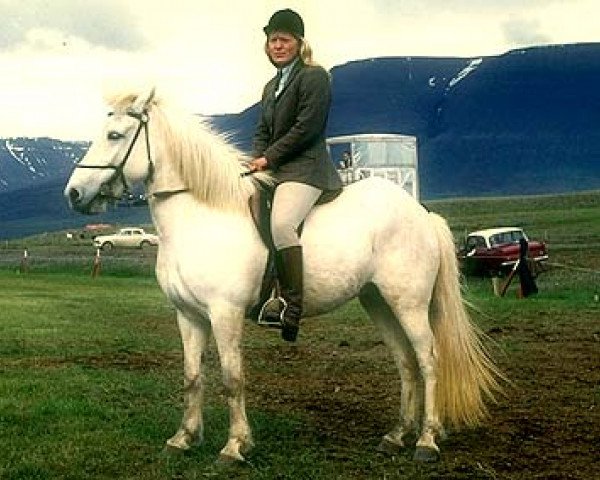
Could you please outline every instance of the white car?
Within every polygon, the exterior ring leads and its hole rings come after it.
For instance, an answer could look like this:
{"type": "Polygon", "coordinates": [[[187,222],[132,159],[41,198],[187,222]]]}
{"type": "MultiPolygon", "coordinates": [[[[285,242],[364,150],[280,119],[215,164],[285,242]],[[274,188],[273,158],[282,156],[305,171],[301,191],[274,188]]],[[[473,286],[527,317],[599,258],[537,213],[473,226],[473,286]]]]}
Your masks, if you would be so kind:
{"type": "Polygon", "coordinates": [[[116,247],[137,248],[145,248],[158,245],[158,239],[157,235],[145,232],[142,228],[131,227],[120,229],[117,233],[110,235],[101,235],[94,238],[93,243],[95,247],[108,251],[116,247]]]}

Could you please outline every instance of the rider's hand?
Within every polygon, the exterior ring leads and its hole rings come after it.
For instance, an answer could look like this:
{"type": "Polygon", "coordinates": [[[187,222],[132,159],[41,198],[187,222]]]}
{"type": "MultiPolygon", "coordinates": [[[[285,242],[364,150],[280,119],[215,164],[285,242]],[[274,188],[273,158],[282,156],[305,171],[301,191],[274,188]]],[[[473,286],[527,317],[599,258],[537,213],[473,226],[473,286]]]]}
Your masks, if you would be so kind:
{"type": "Polygon", "coordinates": [[[250,170],[254,172],[257,171],[262,171],[268,168],[268,163],[267,159],[263,156],[255,159],[250,162],[249,165],[250,170]]]}

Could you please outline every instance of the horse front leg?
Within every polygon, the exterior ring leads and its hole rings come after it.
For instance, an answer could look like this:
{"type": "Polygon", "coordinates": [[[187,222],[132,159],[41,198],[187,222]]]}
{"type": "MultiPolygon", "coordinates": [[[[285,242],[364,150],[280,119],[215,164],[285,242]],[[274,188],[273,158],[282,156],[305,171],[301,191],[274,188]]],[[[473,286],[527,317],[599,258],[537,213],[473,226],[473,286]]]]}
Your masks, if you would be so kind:
{"type": "Polygon", "coordinates": [[[191,320],[178,310],[177,319],[183,345],[184,361],[184,414],[179,428],[175,435],[166,441],[166,448],[176,451],[185,451],[203,442],[203,425],[202,410],[203,394],[202,365],[203,353],[206,349],[211,331],[210,323],[205,319],[191,320]]]}
{"type": "Polygon", "coordinates": [[[211,319],[213,331],[219,354],[221,364],[223,380],[230,412],[230,424],[228,441],[220,453],[220,460],[228,462],[233,461],[245,461],[244,455],[254,446],[245,410],[244,377],[241,348],[241,341],[243,329],[243,310],[235,307],[223,306],[216,308],[212,306],[211,311],[211,319]]]}

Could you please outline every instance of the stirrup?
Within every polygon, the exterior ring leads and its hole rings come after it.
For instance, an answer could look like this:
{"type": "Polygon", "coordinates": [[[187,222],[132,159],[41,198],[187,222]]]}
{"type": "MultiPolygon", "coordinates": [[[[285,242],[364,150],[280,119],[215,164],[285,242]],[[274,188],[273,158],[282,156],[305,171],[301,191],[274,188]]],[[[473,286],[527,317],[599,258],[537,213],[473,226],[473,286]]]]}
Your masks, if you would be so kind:
{"type": "Polygon", "coordinates": [[[261,308],[258,316],[257,325],[275,328],[282,328],[284,314],[287,308],[287,302],[281,296],[273,296],[266,301],[261,308]]]}

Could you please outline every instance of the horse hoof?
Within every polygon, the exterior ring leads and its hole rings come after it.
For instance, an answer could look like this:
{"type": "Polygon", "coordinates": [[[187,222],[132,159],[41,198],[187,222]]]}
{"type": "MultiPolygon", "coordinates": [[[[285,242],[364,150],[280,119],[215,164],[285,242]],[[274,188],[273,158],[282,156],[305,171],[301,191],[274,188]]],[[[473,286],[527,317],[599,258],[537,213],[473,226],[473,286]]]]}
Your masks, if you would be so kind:
{"type": "Polygon", "coordinates": [[[376,451],[386,455],[397,455],[402,451],[404,446],[393,442],[385,438],[384,437],[378,446],[377,445],[376,451]]]}
{"type": "Polygon", "coordinates": [[[228,454],[220,453],[218,458],[216,462],[219,465],[239,465],[244,464],[247,462],[242,455],[233,456],[228,454]]]}
{"type": "Polygon", "coordinates": [[[429,447],[416,447],[416,449],[413,458],[414,461],[428,463],[435,462],[439,461],[440,457],[439,453],[436,449],[429,447]]]}
{"type": "Polygon", "coordinates": [[[188,449],[185,449],[168,444],[166,444],[163,449],[162,451],[162,455],[170,457],[180,457],[185,455],[188,451],[188,449]]]}

